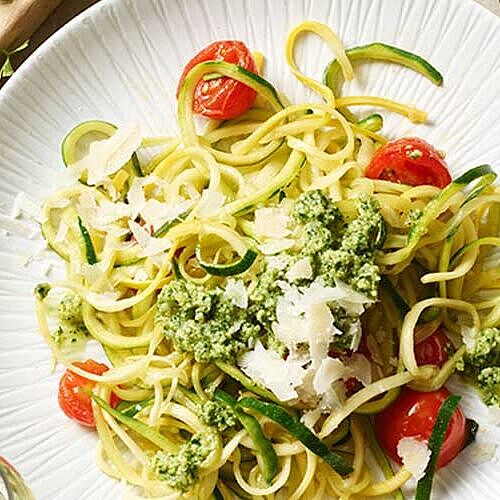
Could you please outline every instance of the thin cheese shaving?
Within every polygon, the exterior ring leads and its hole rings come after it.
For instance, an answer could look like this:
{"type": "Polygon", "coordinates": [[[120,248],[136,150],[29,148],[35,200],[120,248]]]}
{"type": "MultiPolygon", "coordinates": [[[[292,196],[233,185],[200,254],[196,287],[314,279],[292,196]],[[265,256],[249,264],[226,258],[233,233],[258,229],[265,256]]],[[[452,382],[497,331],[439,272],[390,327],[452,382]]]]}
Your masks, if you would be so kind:
{"type": "Polygon", "coordinates": [[[411,437],[405,437],[398,442],[397,449],[398,456],[401,458],[404,466],[415,478],[417,480],[421,479],[424,475],[425,470],[430,459],[431,452],[426,443],[415,438],[411,437]]]}

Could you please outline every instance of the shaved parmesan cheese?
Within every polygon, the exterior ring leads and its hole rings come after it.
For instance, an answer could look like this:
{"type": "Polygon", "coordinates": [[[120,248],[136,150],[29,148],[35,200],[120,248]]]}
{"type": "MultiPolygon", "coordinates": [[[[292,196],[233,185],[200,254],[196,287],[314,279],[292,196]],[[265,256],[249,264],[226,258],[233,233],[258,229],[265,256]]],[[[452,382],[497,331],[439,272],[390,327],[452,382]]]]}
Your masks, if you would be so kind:
{"type": "Polygon", "coordinates": [[[359,348],[360,340],[361,342],[362,332],[361,324],[360,320],[356,320],[358,321],[353,322],[350,327],[348,333],[351,337],[352,337],[350,346],[350,350],[354,352],[359,348]]]}
{"type": "Polygon", "coordinates": [[[404,467],[418,480],[422,478],[430,458],[431,452],[426,443],[411,437],[405,437],[398,442],[397,449],[397,454],[402,460],[404,467]]]}
{"type": "Polygon", "coordinates": [[[15,198],[11,215],[12,218],[19,218],[21,214],[25,215],[34,220],[40,223],[44,222],[43,221],[43,215],[40,207],[37,202],[30,197],[26,193],[22,192],[17,194],[15,198]]]}
{"type": "Polygon", "coordinates": [[[123,127],[118,128],[116,132],[108,139],[91,143],[88,154],[80,160],[74,166],[74,170],[82,172],[87,171],[87,183],[90,185],[97,185],[102,183],[129,161],[132,155],[139,147],[141,143],[141,138],[139,126],[135,124],[130,124],[123,127]]]}
{"type": "Polygon", "coordinates": [[[238,358],[238,364],[244,373],[257,382],[260,383],[269,389],[282,401],[289,401],[297,398],[297,393],[296,388],[302,384],[306,371],[302,367],[300,363],[288,357],[285,361],[274,351],[265,349],[259,340],[253,350],[247,352],[238,358]]]}
{"type": "Polygon", "coordinates": [[[269,240],[268,242],[258,245],[258,248],[261,253],[265,255],[273,255],[284,251],[293,247],[296,241],[292,239],[283,238],[285,239],[273,240],[269,240]]]}
{"type": "Polygon", "coordinates": [[[331,389],[332,383],[345,377],[347,373],[347,369],[340,359],[327,358],[323,359],[319,367],[314,375],[313,386],[316,393],[322,395],[331,389]]]}
{"type": "Polygon", "coordinates": [[[196,213],[198,218],[203,219],[209,218],[214,216],[218,214],[222,208],[225,202],[225,197],[222,193],[206,189],[203,190],[201,198],[196,208],[196,213]]]}
{"type": "Polygon", "coordinates": [[[229,279],[227,282],[224,294],[233,304],[242,309],[246,309],[248,306],[248,296],[246,288],[243,281],[239,280],[229,279]]]}
{"type": "Polygon", "coordinates": [[[358,353],[354,353],[344,361],[347,369],[347,374],[351,377],[353,377],[360,381],[364,386],[368,386],[372,380],[371,364],[369,360],[362,354],[358,353]]]}
{"type": "Polygon", "coordinates": [[[134,179],[127,194],[127,199],[129,203],[130,214],[130,218],[135,220],[146,204],[145,196],[143,190],[143,182],[141,178],[134,178],[134,179]]]}
{"type": "Polygon", "coordinates": [[[69,228],[68,224],[63,220],[62,219],[59,225],[58,230],[55,237],[55,241],[59,243],[64,241],[68,232],[69,228]]]}
{"type": "Polygon", "coordinates": [[[144,227],[133,221],[129,221],[129,226],[135,239],[141,248],[141,251],[138,253],[138,257],[151,257],[159,254],[172,247],[172,242],[165,238],[156,238],[150,235],[148,231],[144,227]]]}
{"type": "Polygon", "coordinates": [[[285,269],[287,265],[287,261],[286,257],[285,257],[279,255],[275,256],[269,256],[265,258],[267,266],[272,269],[281,270],[285,269]]]}
{"type": "Polygon", "coordinates": [[[461,335],[467,351],[469,353],[473,351],[475,347],[476,338],[478,333],[476,329],[463,324],[461,324],[461,335]]]}
{"type": "Polygon", "coordinates": [[[361,315],[364,311],[364,305],[373,303],[373,301],[366,296],[356,291],[342,281],[336,280],[335,283],[336,284],[335,288],[339,295],[336,301],[349,315],[361,315]]]}
{"type": "Polygon", "coordinates": [[[321,410],[318,408],[304,412],[300,420],[307,427],[312,430],[314,429],[314,426],[319,419],[321,415],[321,410]]]}
{"type": "Polygon", "coordinates": [[[275,335],[291,350],[292,357],[296,356],[296,351],[299,345],[304,344],[308,347],[308,359],[312,361],[312,366],[317,368],[328,352],[328,347],[334,336],[343,333],[334,326],[334,318],[328,305],[329,289],[315,282],[308,287],[299,288],[282,281],[277,283],[285,293],[277,298],[276,315],[277,320],[272,326],[275,335]]]}
{"type": "Polygon", "coordinates": [[[290,234],[290,230],[287,228],[290,218],[282,208],[260,208],[255,211],[255,216],[254,229],[256,234],[260,237],[278,239],[283,238],[290,234]]]}
{"type": "Polygon", "coordinates": [[[313,271],[309,257],[304,257],[295,263],[289,270],[286,274],[286,279],[291,282],[302,279],[309,279],[313,276],[313,271]]]}
{"type": "Polygon", "coordinates": [[[145,206],[141,210],[141,215],[147,225],[152,226],[154,230],[156,230],[166,223],[175,219],[188,210],[193,206],[193,200],[185,200],[178,203],[162,203],[155,199],[146,200],[145,206]]]}
{"type": "Polygon", "coordinates": [[[147,230],[142,226],[134,221],[129,221],[129,227],[134,237],[137,242],[142,248],[146,248],[151,240],[151,236],[147,230]]]}

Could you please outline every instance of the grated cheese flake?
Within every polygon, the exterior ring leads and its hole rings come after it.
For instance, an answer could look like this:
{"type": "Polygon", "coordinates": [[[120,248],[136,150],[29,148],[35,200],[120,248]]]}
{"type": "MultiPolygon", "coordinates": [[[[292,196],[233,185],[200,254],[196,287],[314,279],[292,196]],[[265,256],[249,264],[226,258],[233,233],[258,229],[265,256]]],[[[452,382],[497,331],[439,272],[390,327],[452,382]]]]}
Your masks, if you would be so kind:
{"type": "Polygon", "coordinates": [[[313,271],[309,257],[304,257],[296,262],[288,271],[285,276],[288,281],[293,282],[297,280],[304,279],[309,279],[313,276],[313,271]]]}
{"type": "Polygon", "coordinates": [[[268,207],[263,208],[259,208],[255,210],[255,214],[254,229],[257,236],[267,238],[280,239],[285,237],[290,234],[290,230],[287,228],[290,218],[282,208],[268,207]]]}
{"type": "Polygon", "coordinates": [[[397,449],[397,454],[402,460],[404,467],[418,480],[422,478],[430,458],[431,452],[426,443],[415,438],[411,437],[405,437],[398,442],[397,449]]]}
{"type": "Polygon", "coordinates": [[[248,306],[248,297],[247,290],[242,280],[228,279],[224,293],[226,297],[230,299],[233,304],[242,309],[246,309],[248,306]]]}
{"type": "Polygon", "coordinates": [[[302,384],[306,372],[298,361],[293,360],[289,357],[285,360],[280,357],[275,351],[265,349],[261,342],[257,341],[254,349],[243,354],[238,360],[238,364],[244,373],[257,382],[260,383],[269,389],[282,401],[289,401],[297,398],[297,393],[296,388],[302,384]]]}
{"type": "Polygon", "coordinates": [[[98,185],[109,179],[109,177],[116,172],[129,161],[133,153],[138,149],[141,144],[141,138],[139,126],[136,124],[128,124],[120,128],[108,139],[91,143],[88,154],[80,160],[74,164],[75,171],[87,171],[87,184],[92,185],[98,185]]]}

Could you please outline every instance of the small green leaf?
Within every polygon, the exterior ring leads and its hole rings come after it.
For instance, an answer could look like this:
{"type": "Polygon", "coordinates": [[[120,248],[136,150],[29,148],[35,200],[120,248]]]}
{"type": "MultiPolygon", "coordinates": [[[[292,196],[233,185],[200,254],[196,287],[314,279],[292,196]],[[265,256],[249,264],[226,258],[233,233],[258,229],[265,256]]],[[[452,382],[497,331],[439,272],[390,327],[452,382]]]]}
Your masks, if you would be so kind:
{"type": "Polygon", "coordinates": [[[6,59],[4,63],[0,69],[0,78],[6,78],[10,77],[13,73],[14,72],[10,59],[10,57],[7,53],[6,58],[6,59]]]}

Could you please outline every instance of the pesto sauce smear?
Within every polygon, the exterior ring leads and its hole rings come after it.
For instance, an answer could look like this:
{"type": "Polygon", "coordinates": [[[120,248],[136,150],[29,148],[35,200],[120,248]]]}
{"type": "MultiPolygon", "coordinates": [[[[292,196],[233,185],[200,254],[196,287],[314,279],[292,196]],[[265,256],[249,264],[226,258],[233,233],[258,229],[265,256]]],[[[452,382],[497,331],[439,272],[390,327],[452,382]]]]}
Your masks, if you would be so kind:
{"type": "Polygon", "coordinates": [[[192,487],[197,481],[200,468],[217,446],[217,435],[213,430],[195,434],[183,445],[177,453],[171,453],[159,451],[154,455],[151,464],[152,468],[158,477],[163,480],[170,486],[175,489],[182,491],[186,491],[192,487]]]}
{"type": "MultiPolygon", "coordinates": [[[[287,250],[266,260],[253,285],[245,289],[246,298],[244,306],[236,303],[221,285],[208,289],[201,285],[177,279],[164,286],[157,300],[156,323],[162,326],[166,338],[172,341],[176,349],[185,352],[191,352],[198,362],[230,361],[254,346],[257,341],[283,355],[287,350],[273,328],[277,320],[276,310],[279,298],[283,296],[284,285],[307,287],[318,283],[323,287],[336,287],[340,285],[363,295],[367,303],[376,301],[380,272],[374,261],[376,251],[383,243],[385,236],[385,224],[376,201],[368,197],[358,200],[358,216],[348,223],[336,205],[321,192],[317,190],[304,193],[295,202],[290,216],[296,243],[293,250],[287,250]],[[300,261],[310,272],[291,279],[291,271],[300,261]]],[[[353,326],[357,323],[362,310],[355,311],[332,300],[328,305],[334,320],[333,324],[343,335],[338,335],[330,348],[338,350],[349,349],[353,341],[353,326]]]]}
{"type": "Polygon", "coordinates": [[[475,338],[474,344],[468,348],[467,352],[462,362],[457,365],[458,370],[462,370],[467,379],[477,387],[484,402],[489,406],[493,406],[500,407],[500,328],[496,327],[491,327],[479,331],[475,338]]]}

